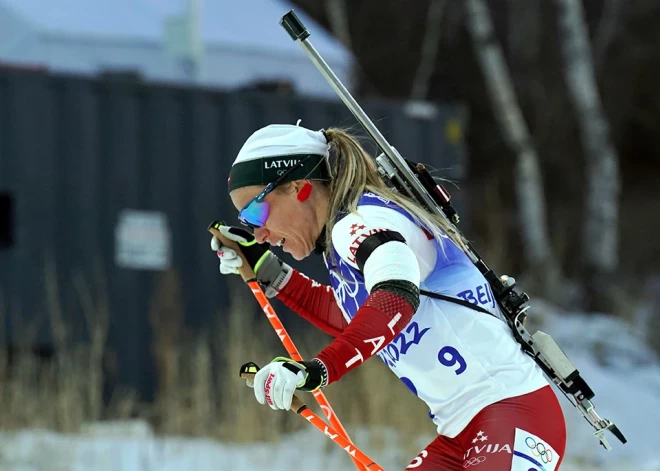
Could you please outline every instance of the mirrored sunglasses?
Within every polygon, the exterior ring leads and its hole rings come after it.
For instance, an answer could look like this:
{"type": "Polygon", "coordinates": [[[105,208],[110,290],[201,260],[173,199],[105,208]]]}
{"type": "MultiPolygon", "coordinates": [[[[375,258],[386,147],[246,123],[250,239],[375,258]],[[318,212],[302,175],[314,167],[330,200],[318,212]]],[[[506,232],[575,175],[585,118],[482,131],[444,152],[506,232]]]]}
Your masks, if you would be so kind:
{"type": "Polygon", "coordinates": [[[279,176],[277,180],[268,184],[257,196],[241,209],[238,216],[239,221],[244,225],[253,229],[263,227],[268,219],[270,206],[268,202],[263,201],[265,197],[287,178],[291,173],[301,167],[313,155],[311,154],[306,156],[295,165],[279,176]]]}

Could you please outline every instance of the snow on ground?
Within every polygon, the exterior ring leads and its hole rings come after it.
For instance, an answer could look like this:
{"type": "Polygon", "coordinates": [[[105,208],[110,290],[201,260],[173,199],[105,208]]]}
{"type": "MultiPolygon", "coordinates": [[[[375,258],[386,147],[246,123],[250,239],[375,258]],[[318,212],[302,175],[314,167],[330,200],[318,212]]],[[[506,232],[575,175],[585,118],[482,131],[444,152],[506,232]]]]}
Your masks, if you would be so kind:
{"type": "MultiPolygon", "coordinates": [[[[596,393],[594,402],[600,415],[614,421],[629,440],[629,444],[621,445],[613,436],[609,436],[613,451],[605,451],[593,436],[591,428],[565,398],[560,398],[568,423],[568,446],[562,471],[660,471],[660,360],[644,343],[644,332],[615,319],[603,316],[589,316],[577,313],[560,313],[558,309],[535,301],[535,312],[543,312],[544,323],[541,330],[551,334],[560,344],[596,393]]],[[[0,471],[203,471],[207,470],[278,471],[306,470],[337,471],[356,469],[344,453],[319,432],[312,428],[282,438],[279,443],[255,443],[245,444],[219,443],[212,440],[153,437],[146,426],[137,424],[128,431],[66,435],[43,431],[25,431],[18,433],[0,433],[0,471]]],[[[396,435],[393,430],[384,449],[364,449],[387,470],[401,470],[413,458],[396,447],[396,435]]],[[[358,445],[368,443],[366,428],[351,435],[358,445]]],[[[418,439],[420,450],[430,440],[429,436],[418,439]]]]}
{"type": "Polygon", "coordinates": [[[616,319],[607,316],[576,313],[558,313],[555,307],[544,314],[545,322],[542,330],[552,335],[570,358],[596,394],[593,401],[600,416],[613,420],[629,441],[624,446],[609,433],[608,438],[613,449],[609,452],[603,449],[592,435],[590,427],[565,398],[561,397],[568,426],[568,444],[566,454],[567,463],[561,470],[611,470],[660,471],[660,465],[660,363],[658,356],[646,345],[643,327],[636,328],[616,319]]]}

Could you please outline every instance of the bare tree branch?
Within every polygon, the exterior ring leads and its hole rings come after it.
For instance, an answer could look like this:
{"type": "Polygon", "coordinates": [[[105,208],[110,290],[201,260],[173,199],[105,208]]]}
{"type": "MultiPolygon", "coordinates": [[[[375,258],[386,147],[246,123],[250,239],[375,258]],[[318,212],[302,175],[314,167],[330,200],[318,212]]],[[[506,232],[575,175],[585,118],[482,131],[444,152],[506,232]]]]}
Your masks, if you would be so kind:
{"type": "Polygon", "coordinates": [[[430,80],[434,69],[439,48],[442,30],[441,24],[446,4],[446,0],[430,0],[425,30],[422,42],[421,58],[413,82],[411,94],[411,99],[416,100],[425,100],[428,95],[430,80]]]}
{"type": "Polygon", "coordinates": [[[616,35],[619,24],[619,17],[621,13],[622,0],[606,0],[605,4],[594,43],[594,57],[595,69],[597,72],[601,70],[603,66],[607,52],[616,35]]]}
{"type": "Polygon", "coordinates": [[[511,56],[519,58],[523,64],[528,64],[534,61],[538,56],[540,48],[540,36],[542,32],[542,24],[540,11],[540,0],[508,0],[509,6],[508,11],[510,20],[508,31],[508,45],[511,56]]]}
{"type": "Polygon", "coordinates": [[[347,10],[345,0],[325,0],[325,7],[331,29],[337,38],[347,49],[351,50],[351,40],[349,27],[347,10]]]}

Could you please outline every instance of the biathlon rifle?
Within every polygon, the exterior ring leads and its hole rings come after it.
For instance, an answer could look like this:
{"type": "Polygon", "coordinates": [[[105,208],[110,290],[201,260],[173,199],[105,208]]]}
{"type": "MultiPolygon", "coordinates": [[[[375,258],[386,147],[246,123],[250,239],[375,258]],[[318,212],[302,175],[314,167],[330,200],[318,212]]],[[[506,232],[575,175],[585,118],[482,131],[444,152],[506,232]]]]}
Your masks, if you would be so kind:
{"type": "Polygon", "coordinates": [[[624,444],[627,440],[614,423],[598,415],[591,400],[596,395],[553,338],[540,330],[531,335],[524,325],[531,298],[525,293],[516,291],[515,279],[505,276],[499,277],[483,260],[458,229],[459,217],[451,203],[451,195],[429,173],[423,164],[412,162],[404,158],[388,142],[314,47],[309,40],[310,33],[292,10],[281,18],[280,24],[301,47],[382,152],[376,159],[379,172],[385,181],[399,192],[413,199],[431,213],[448,221],[456,230],[467,248],[466,254],[487,280],[506,322],[525,353],[529,355],[595,429],[594,435],[607,450],[611,450],[605,433],[609,431],[624,444]]]}

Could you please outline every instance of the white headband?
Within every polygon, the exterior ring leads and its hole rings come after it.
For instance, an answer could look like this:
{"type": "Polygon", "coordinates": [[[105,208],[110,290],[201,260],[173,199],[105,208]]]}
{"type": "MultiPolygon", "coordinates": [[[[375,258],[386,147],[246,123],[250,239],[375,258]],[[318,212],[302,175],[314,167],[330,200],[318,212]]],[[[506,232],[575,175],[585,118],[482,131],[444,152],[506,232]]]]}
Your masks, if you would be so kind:
{"type": "Polygon", "coordinates": [[[230,192],[237,188],[253,185],[264,185],[274,181],[287,169],[293,167],[302,159],[306,158],[304,163],[285,179],[292,180],[303,178],[322,180],[327,180],[330,176],[327,161],[330,147],[323,131],[314,131],[295,125],[273,124],[260,129],[253,133],[246,141],[240,150],[232,166],[228,183],[230,192]]]}
{"type": "Polygon", "coordinates": [[[308,154],[321,155],[327,158],[329,154],[329,146],[322,131],[313,131],[300,126],[284,124],[274,124],[262,128],[253,133],[246,141],[240,150],[233,165],[241,162],[268,157],[308,154]]]}

